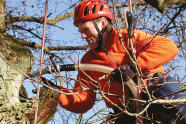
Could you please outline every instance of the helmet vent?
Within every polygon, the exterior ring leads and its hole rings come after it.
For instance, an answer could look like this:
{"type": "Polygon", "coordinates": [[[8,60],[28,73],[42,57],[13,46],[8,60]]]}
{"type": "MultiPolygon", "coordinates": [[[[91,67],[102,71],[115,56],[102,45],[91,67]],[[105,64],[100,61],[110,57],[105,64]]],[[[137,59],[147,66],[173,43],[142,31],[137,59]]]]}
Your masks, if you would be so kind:
{"type": "Polygon", "coordinates": [[[104,10],[103,9],[104,4],[102,4],[100,8],[100,11],[104,10]]]}
{"type": "Polygon", "coordinates": [[[96,4],[95,4],[92,9],[92,13],[94,13],[95,12],[96,4]]]}
{"type": "Polygon", "coordinates": [[[81,4],[77,9],[76,7],[77,11],[75,9],[76,13],[76,17],[77,16],[81,7],[81,4]]]}
{"type": "Polygon", "coordinates": [[[87,7],[86,5],[84,12],[84,16],[86,16],[88,14],[87,7]]]}

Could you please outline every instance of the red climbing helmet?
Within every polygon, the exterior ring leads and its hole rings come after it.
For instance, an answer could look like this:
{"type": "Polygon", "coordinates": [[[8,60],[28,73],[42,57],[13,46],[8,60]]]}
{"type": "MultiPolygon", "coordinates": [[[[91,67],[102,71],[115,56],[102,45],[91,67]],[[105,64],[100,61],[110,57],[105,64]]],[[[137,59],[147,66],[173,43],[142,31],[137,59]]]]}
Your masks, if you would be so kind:
{"type": "Polygon", "coordinates": [[[114,18],[114,16],[111,10],[110,9],[109,4],[108,6],[107,2],[100,0],[88,0],[86,1],[85,1],[78,5],[76,7],[74,15],[74,25],[77,26],[77,24],[81,22],[90,20],[100,17],[106,17],[110,19],[111,20],[115,19],[114,18]]]}

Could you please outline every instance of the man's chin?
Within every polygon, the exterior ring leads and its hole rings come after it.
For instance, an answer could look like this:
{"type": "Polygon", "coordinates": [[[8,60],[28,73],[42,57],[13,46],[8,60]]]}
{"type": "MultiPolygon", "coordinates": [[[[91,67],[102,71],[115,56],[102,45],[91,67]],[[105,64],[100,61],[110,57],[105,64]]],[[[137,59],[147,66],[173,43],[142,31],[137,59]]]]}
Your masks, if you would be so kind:
{"type": "Polygon", "coordinates": [[[95,49],[98,47],[94,46],[90,46],[89,44],[90,49],[94,50],[95,49]]]}

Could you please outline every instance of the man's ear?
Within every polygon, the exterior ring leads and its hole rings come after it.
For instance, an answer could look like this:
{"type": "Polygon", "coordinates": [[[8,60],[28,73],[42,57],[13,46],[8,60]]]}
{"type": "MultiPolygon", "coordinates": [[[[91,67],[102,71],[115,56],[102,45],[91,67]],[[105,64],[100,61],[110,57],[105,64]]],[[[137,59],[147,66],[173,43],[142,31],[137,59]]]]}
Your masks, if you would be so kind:
{"type": "Polygon", "coordinates": [[[102,17],[101,20],[102,28],[104,29],[105,28],[107,24],[107,20],[106,17],[102,17]]]}

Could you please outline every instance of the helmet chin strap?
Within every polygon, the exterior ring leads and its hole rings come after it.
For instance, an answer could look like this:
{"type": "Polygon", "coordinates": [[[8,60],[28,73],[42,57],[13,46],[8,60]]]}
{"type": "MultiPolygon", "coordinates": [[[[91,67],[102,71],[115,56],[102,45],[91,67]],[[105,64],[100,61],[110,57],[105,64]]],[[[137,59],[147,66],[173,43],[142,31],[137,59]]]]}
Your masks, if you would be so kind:
{"type": "Polygon", "coordinates": [[[94,49],[96,50],[99,51],[104,50],[102,49],[103,41],[103,34],[106,30],[107,29],[100,31],[100,30],[95,20],[92,20],[92,22],[93,22],[95,27],[98,32],[99,39],[98,40],[98,47],[94,49]]]}

